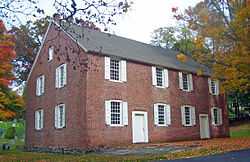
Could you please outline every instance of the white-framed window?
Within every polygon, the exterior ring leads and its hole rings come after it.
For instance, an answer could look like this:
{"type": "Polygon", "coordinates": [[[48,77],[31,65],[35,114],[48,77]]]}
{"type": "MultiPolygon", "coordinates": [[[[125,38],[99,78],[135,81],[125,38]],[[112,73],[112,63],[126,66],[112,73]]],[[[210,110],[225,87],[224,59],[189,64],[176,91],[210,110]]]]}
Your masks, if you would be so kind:
{"type": "Polygon", "coordinates": [[[185,73],[183,72],[179,72],[179,86],[181,90],[189,92],[193,90],[193,83],[192,74],[185,73]]]}
{"type": "Polygon", "coordinates": [[[52,61],[53,59],[54,51],[54,47],[52,46],[48,48],[48,62],[52,61]]]}
{"type": "Polygon", "coordinates": [[[168,71],[167,69],[162,68],[153,66],[152,69],[152,84],[157,87],[161,88],[165,88],[169,86],[168,71]]]}
{"type": "Polygon", "coordinates": [[[210,78],[208,78],[208,80],[209,90],[210,94],[215,95],[219,95],[219,81],[217,80],[213,80],[210,78]]]}
{"type": "Polygon", "coordinates": [[[64,128],[66,127],[65,116],[65,104],[60,104],[56,106],[55,109],[55,128],[64,128]]]}
{"type": "Polygon", "coordinates": [[[44,113],[43,109],[38,109],[40,110],[35,111],[35,129],[37,130],[41,130],[43,128],[44,118],[44,113]]]}
{"type": "Polygon", "coordinates": [[[185,126],[192,126],[196,125],[196,120],[195,107],[188,105],[184,105],[182,106],[181,107],[181,111],[182,121],[182,125],[185,126]]]}
{"type": "Polygon", "coordinates": [[[155,125],[160,126],[167,126],[171,124],[171,114],[170,105],[161,103],[158,103],[154,104],[154,121],[155,125]]]}
{"type": "Polygon", "coordinates": [[[106,100],[105,103],[105,114],[106,124],[112,126],[123,126],[128,125],[128,106],[127,102],[126,102],[119,100],[106,100]]]}
{"type": "Polygon", "coordinates": [[[222,120],[223,116],[222,115],[222,109],[215,107],[214,106],[211,110],[212,124],[216,126],[221,125],[222,125],[222,120]]]}
{"type": "Polygon", "coordinates": [[[63,64],[59,66],[56,68],[56,79],[55,84],[56,82],[56,88],[61,88],[65,86],[67,82],[67,65],[65,64],[63,64]]]}
{"type": "Polygon", "coordinates": [[[126,62],[125,60],[121,60],[116,58],[105,57],[105,79],[107,79],[111,81],[120,82],[126,82],[127,80],[127,73],[126,62]]]}
{"type": "Polygon", "coordinates": [[[36,80],[36,94],[37,96],[41,96],[44,92],[45,86],[45,77],[46,76],[43,75],[39,76],[36,80]]]}

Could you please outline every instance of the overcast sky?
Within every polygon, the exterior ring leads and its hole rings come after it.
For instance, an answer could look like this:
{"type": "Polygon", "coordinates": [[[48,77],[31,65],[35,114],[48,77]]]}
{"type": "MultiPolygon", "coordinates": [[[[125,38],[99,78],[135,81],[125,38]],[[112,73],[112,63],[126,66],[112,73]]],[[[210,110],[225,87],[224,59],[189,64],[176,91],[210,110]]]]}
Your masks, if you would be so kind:
{"type": "MultiPolygon", "coordinates": [[[[169,26],[174,26],[176,22],[173,17],[171,10],[172,7],[178,7],[183,10],[189,6],[193,6],[202,0],[132,0],[133,2],[132,8],[130,10],[127,14],[120,17],[117,21],[117,25],[112,28],[114,30],[110,33],[114,34],[147,43],[151,42],[150,41],[151,35],[153,30],[160,27],[169,26]]],[[[52,4],[53,0],[40,0],[40,5],[45,10],[46,14],[53,15],[52,4]]]]}

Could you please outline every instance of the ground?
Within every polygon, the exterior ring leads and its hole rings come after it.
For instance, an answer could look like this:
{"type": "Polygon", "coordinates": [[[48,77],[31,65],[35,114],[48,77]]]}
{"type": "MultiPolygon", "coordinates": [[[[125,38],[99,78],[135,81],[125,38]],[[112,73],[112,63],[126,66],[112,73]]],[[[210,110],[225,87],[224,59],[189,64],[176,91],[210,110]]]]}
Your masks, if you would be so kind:
{"type": "MultiPolygon", "coordinates": [[[[17,147],[13,147],[11,151],[0,151],[0,161],[29,161],[50,162],[58,161],[62,162],[91,161],[140,161],[159,160],[166,159],[166,160],[173,159],[187,158],[201,156],[211,155],[238,150],[246,149],[250,149],[250,123],[246,123],[239,125],[233,126],[230,130],[231,138],[222,138],[207,140],[188,141],[182,142],[163,143],[157,144],[149,144],[131,145],[125,148],[108,149],[97,153],[90,153],[83,155],[64,155],[60,154],[38,153],[27,152],[21,151],[21,147],[22,141],[15,142],[17,147]]],[[[7,141],[1,141],[0,139],[0,144],[7,141]]]]}

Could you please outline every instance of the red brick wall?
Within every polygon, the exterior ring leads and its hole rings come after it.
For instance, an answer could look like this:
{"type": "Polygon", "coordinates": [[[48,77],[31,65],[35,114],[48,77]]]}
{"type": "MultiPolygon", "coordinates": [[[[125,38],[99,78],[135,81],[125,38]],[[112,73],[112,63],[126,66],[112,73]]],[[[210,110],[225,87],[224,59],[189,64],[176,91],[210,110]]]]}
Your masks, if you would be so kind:
{"type": "Polygon", "coordinates": [[[169,87],[166,89],[162,89],[152,86],[151,66],[130,61],[127,61],[127,83],[122,83],[112,82],[104,79],[104,57],[96,55],[87,55],[92,65],[87,73],[87,103],[86,108],[88,113],[87,122],[89,141],[89,146],[104,145],[115,145],[128,144],[132,143],[132,111],[136,111],[136,110],[148,112],[148,124],[149,142],[172,141],[177,140],[196,139],[200,138],[199,121],[199,114],[209,114],[210,132],[213,137],[225,136],[228,132],[228,129],[226,129],[227,123],[225,107],[225,102],[223,96],[214,97],[209,95],[208,86],[208,78],[194,75],[193,74],[194,92],[184,92],[179,89],[178,71],[173,70],[169,70],[169,87]],[[117,99],[128,102],[129,120],[128,126],[122,127],[112,127],[105,125],[105,113],[104,100],[117,99]],[[168,127],[158,127],[154,125],[153,110],[153,104],[158,102],[167,103],[171,105],[171,125],[168,127]],[[185,104],[195,106],[196,110],[196,126],[192,127],[184,127],[181,123],[181,105],[185,104]],[[224,125],[219,127],[215,127],[211,125],[211,113],[210,109],[212,105],[219,107],[224,109],[224,125]]]}
{"type": "Polygon", "coordinates": [[[169,87],[166,89],[160,89],[152,86],[151,67],[150,65],[127,61],[127,83],[115,83],[104,79],[104,57],[97,54],[90,54],[86,55],[80,47],[67,36],[63,33],[51,28],[41,52],[40,56],[27,85],[27,102],[26,119],[27,123],[26,136],[26,147],[49,147],[80,148],[128,144],[132,144],[132,111],[138,110],[148,112],[148,124],[149,142],[171,141],[176,140],[197,139],[200,137],[199,130],[199,114],[204,113],[209,115],[210,128],[210,132],[213,137],[218,137],[228,135],[228,128],[227,115],[224,97],[220,96],[214,97],[209,95],[207,77],[203,77],[193,76],[194,84],[194,91],[190,93],[179,90],[178,71],[169,69],[169,87]],[[120,99],[128,102],[128,126],[122,127],[111,127],[105,125],[105,114],[104,101],[111,99],[120,99]],[[169,103],[171,107],[171,125],[168,127],[158,127],[154,125],[153,112],[153,104],[157,102],[169,103]],[[189,104],[196,107],[196,126],[192,127],[183,127],[181,123],[181,114],[180,107],[184,104],[189,104]],[[65,103],[66,109],[66,128],[58,130],[54,128],[54,107],[60,103],[65,103]],[[66,62],[67,64],[67,85],[61,89],[55,89],[55,70],[57,66],[66,62]],[[211,114],[210,110],[211,106],[217,106],[223,109],[224,115],[223,126],[217,127],[211,126],[211,114]],[[44,128],[40,131],[35,130],[34,125],[34,111],[39,108],[44,108],[44,128]],[[36,77],[41,74],[45,74],[45,95],[38,97],[35,94],[36,77]],[[52,62],[48,63],[47,59],[48,47],[53,45],[60,50],[56,52],[52,62]]]}
{"type": "Polygon", "coordinates": [[[27,85],[27,97],[26,122],[27,126],[26,133],[26,147],[71,147],[78,148],[86,146],[85,116],[86,78],[86,70],[79,64],[79,60],[84,60],[86,56],[80,47],[79,47],[62,32],[55,30],[53,26],[48,34],[47,38],[39,56],[38,60],[27,85]],[[54,124],[54,109],[56,105],[62,103],[64,103],[66,107],[66,128],[62,129],[55,129],[54,124]],[[55,73],[56,67],[65,62],[67,63],[67,85],[60,89],[55,89],[55,73]],[[34,121],[35,109],[44,108],[44,128],[39,131],[35,130],[34,121]],[[45,91],[44,95],[37,97],[35,93],[36,79],[41,74],[45,74],[45,91]],[[55,50],[53,60],[49,63],[47,59],[48,49],[51,45],[55,46],[55,50]]]}

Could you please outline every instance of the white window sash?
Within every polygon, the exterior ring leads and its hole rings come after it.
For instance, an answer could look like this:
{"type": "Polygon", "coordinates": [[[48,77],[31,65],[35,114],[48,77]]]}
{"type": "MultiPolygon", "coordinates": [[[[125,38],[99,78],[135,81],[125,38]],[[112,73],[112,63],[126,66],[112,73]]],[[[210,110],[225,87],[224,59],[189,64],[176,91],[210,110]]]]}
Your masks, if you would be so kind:
{"type": "Polygon", "coordinates": [[[109,81],[110,77],[110,57],[105,57],[104,60],[105,64],[104,62],[105,66],[104,64],[105,68],[105,79],[108,79],[109,81]]]}

